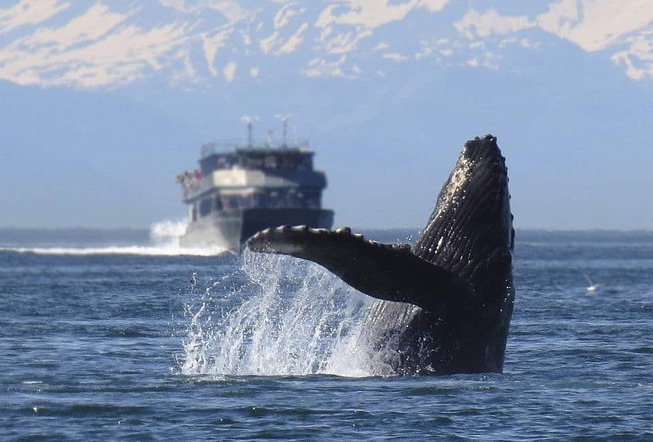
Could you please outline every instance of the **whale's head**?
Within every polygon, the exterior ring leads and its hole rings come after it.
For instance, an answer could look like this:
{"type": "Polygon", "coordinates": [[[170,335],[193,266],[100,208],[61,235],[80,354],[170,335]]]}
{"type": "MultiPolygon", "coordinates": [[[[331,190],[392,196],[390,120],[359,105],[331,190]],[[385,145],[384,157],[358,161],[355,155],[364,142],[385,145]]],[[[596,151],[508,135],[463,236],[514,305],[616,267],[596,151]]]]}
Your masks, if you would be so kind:
{"type": "Polygon", "coordinates": [[[468,278],[470,270],[469,266],[499,251],[512,251],[514,239],[507,170],[504,159],[494,136],[488,135],[483,138],[477,138],[466,143],[456,164],[438,196],[436,206],[415,246],[414,253],[423,259],[450,269],[468,278]]]}
{"type": "Polygon", "coordinates": [[[496,365],[499,371],[503,361],[503,356],[514,299],[512,260],[514,239],[507,170],[504,159],[498,146],[496,137],[489,135],[466,142],[456,165],[440,192],[435,208],[414,248],[414,253],[421,258],[452,272],[471,284],[473,292],[472,312],[465,312],[465,318],[476,318],[473,322],[480,329],[475,333],[487,335],[487,365],[496,365]]]}

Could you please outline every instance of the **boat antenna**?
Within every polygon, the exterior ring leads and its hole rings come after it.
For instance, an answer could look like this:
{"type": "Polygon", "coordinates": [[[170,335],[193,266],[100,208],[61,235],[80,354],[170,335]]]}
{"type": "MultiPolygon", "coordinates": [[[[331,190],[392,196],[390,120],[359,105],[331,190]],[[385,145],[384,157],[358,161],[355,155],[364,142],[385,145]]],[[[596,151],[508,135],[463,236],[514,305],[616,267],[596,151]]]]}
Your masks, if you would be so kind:
{"type": "Polygon", "coordinates": [[[266,144],[268,148],[272,147],[273,141],[273,135],[274,131],[272,129],[268,129],[267,134],[266,144]]]}
{"type": "Polygon", "coordinates": [[[275,115],[275,117],[283,122],[283,147],[287,147],[287,130],[288,122],[292,116],[292,114],[279,114],[275,115]]]}
{"type": "Polygon", "coordinates": [[[245,123],[247,127],[248,135],[248,147],[251,148],[253,147],[253,122],[254,120],[258,120],[258,117],[254,116],[242,116],[241,118],[241,122],[245,123]]]}

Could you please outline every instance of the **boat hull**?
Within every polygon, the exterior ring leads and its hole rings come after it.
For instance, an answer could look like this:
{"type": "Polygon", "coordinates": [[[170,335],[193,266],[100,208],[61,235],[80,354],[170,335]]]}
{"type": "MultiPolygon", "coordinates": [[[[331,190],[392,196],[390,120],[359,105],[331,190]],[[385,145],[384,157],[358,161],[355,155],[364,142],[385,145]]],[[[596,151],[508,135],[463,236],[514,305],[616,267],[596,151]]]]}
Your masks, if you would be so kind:
{"type": "Polygon", "coordinates": [[[332,210],[323,209],[289,208],[272,209],[268,208],[252,208],[248,209],[228,210],[212,213],[188,224],[185,234],[180,237],[180,246],[186,248],[198,248],[215,247],[234,252],[238,252],[245,241],[252,235],[261,230],[282,225],[305,225],[309,227],[330,229],[333,224],[334,214],[332,210]]]}

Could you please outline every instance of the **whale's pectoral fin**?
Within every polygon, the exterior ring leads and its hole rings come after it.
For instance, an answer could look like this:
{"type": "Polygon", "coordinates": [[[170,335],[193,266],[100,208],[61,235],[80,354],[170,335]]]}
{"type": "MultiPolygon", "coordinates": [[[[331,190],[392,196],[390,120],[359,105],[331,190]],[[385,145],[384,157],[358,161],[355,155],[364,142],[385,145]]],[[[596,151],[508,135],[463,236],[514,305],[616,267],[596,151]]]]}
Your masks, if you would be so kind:
{"type": "Polygon", "coordinates": [[[328,269],[349,285],[370,296],[384,300],[410,303],[430,311],[435,311],[451,300],[471,295],[472,291],[471,287],[453,273],[432,264],[414,255],[407,244],[381,244],[377,242],[364,240],[362,235],[351,234],[350,228],[342,228],[333,232],[323,229],[311,229],[304,227],[282,227],[267,229],[252,236],[247,242],[247,246],[251,251],[258,252],[284,254],[312,261],[328,269]]]}

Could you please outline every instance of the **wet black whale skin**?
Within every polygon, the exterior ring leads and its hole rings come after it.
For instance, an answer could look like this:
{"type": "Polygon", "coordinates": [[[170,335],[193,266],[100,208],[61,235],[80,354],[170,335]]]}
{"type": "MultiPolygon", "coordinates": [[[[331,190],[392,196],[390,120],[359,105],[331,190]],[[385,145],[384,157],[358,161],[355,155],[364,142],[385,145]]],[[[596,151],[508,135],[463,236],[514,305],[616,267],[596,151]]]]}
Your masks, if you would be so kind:
{"type": "Polygon", "coordinates": [[[407,244],[384,244],[366,240],[345,227],[334,231],[284,226],[259,232],[248,240],[247,247],[255,252],[284,254],[309,260],[322,265],[351,286],[368,295],[386,301],[375,304],[374,311],[368,315],[366,324],[375,340],[372,345],[382,349],[385,340],[395,342],[394,356],[388,362],[397,374],[435,374],[501,372],[514,300],[512,257],[514,238],[506,165],[494,136],[488,135],[467,142],[449,178],[440,192],[435,208],[419,238],[412,249],[407,244]]]}

